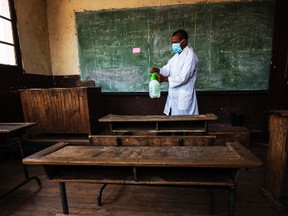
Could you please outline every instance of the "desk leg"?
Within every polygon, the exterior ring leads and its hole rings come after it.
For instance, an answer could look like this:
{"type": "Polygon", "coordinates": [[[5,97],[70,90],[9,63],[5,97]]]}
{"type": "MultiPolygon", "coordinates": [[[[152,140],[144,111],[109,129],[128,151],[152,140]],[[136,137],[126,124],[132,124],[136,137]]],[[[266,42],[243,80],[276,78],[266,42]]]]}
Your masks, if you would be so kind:
{"type": "MultiPolygon", "coordinates": [[[[28,171],[27,166],[22,163],[23,172],[24,172],[25,179],[27,182],[33,179],[35,179],[38,185],[38,186],[42,186],[42,184],[40,180],[37,176],[29,177],[29,175],[28,171]]],[[[21,136],[18,137],[19,146],[22,160],[25,156],[24,150],[23,148],[23,144],[21,136]]]]}
{"type": "Polygon", "coordinates": [[[214,214],[214,200],[213,193],[212,189],[209,189],[209,214],[212,214],[210,215],[214,214]]]}
{"type": "MultiPolygon", "coordinates": [[[[42,186],[42,184],[40,180],[37,176],[29,177],[29,175],[27,167],[22,163],[21,164],[23,169],[25,180],[12,189],[6,193],[0,196],[0,200],[1,199],[5,197],[16,190],[24,185],[34,179],[37,182],[38,186],[42,186]]],[[[18,141],[20,150],[21,158],[22,160],[25,156],[23,146],[22,139],[21,135],[19,136],[18,137],[18,141]]]]}
{"type": "Polygon", "coordinates": [[[63,211],[63,214],[69,214],[68,204],[67,200],[66,189],[65,182],[59,182],[59,186],[61,198],[62,207],[63,211]]]}
{"type": "Polygon", "coordinates": [[[106,183],[102,185],[98,192],[97,196],[98,206],[101,206],[102,204],[102,200],[101,202],[102,198],[102,193],[105,188],[107,185],[106,183]]]}
{"type": "MultiPolygon", "coordinates": [[[[277,211],[280,212],[282,212],[284,209],[284,207],[280,200],[275,198],[272,193],[268,188],[262,188],[262,192],[264,196],[268,198],[271,203],[275,206],[277,211]]],[[[284,195],[283,198],[285,199],[284,195]]]]}
{"type": "Polygon", "coordinates": [[[235,211],[236,197],[236,186],[231,186],[230,189],[230,198],[229,202],[230,200],[229,207],[229,216],[233,216],[235,215],[235,211]]]}

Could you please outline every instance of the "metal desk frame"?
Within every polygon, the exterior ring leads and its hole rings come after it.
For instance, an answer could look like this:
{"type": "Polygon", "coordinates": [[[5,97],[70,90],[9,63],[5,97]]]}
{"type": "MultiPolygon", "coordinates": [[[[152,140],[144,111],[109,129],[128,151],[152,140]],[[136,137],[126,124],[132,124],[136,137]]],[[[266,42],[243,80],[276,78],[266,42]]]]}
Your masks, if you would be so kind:
{"type": "MultiPolygon", "coordinates": [[[[0,137],[4,137],[4,140],[10,138],[17,137],[17,141],[19,145],[20,154],[22,160],[25,156],[25,153],[24,153],[22,136],[26,131],[28,129],[37,124],[35,123],[0,123],[0,137]]],[[[7,196],[16,190],[32,180],[34,180],[37,182],[38,186],[42,186],[42,184],[40,180],[37,176],[34,176],[30,177],[29,174],[27,167],[22,162],[21,164],[23,169],[24,177],[24,181],[23,181],[13,188],[11,189],[7,192],[1,195],[0,194],[0,199],[1,199],[7,196]]]]}

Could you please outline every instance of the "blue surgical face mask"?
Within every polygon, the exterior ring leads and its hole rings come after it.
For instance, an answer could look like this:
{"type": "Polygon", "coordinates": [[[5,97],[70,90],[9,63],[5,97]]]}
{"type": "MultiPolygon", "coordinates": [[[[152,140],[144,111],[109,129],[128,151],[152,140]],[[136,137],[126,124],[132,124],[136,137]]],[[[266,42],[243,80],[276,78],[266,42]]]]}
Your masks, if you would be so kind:
{"type": "Polygon", "coordinates": [[[181,46],[180,46],[182,42],[184,39],[179,43],[172,43],[172,49],[175,54],[177,53],[181,53],[182,51],[182,50],[181,46]]]}

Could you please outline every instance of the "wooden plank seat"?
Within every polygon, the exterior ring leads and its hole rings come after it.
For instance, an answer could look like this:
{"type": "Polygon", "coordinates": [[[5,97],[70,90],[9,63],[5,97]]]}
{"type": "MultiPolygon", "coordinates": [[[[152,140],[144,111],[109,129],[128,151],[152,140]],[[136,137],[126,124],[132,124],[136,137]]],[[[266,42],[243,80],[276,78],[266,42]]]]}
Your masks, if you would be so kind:
{"type": "MultiPolygon", "coordinates": [[[[77,144],[60,142],[28,157],[23,160],[24,164],[43,166],[49,180],[58,182],[60,190],[62,203],[63,213],[68,214],[68,204],[66,194],[65,182],[90,182],[103,184],[98,193],[98,204],[101,205],[101,195],[107,184],[147,185],[160,186],[196,187],[228,189],[230,191],[229,208],[229,215],[234,215],[235,201],[238,171],[243,168],[253,168],[261,166],[262,162],[257,158],[248,150],[240,144],[236,142],[223,144],[222,146],[215,146],[210,143],[215,137],[198,136],[183,138],[184,142],[179,142],[179,137],[160,137],[128,136],[89,136],[90,144],[77,144]],[[200,140],[198,144],[195,140],[200,140]]],[[[213,202],[211,202],[210,209],[211,214],[213,210],[213,202]]]]}
{"type": "Polygon", "coordinates": [[[91,145],[106,146],[160,146],[209,146],[214,145],[216,136],[198,136],[194,135],[186,136],[155,136],[135,135],[131,136],[127,135],[89,135],[89,141],[91,145]]]}

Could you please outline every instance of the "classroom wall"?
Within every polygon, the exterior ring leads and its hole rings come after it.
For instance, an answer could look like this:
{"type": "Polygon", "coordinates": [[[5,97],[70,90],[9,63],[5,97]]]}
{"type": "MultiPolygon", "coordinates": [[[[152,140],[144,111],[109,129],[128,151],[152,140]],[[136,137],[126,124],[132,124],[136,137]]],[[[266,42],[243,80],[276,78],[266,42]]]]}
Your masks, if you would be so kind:
{"type": "MultiPolygon", "coordinates": [[[[78,56],[77,39],[74,12],[88,10],[94,10],[156,6],[162,6],[180,4],[192,4],[200,2],[235,2],[239,0],[216,0],[212,1],[200,0],[148,0],[144,1],[136,0],[117,0],[107,1],[85,0],[15,0],[15,4],[18,22],[19,36],[21,46],[23,65],[26,75],[23,82],[23,87],[29,88],[34,87],[71,87],[78,78],[80,74],[78,56]]],[[[229,122],[230,118],[230,113],[236,110],[243,111],[245,115],[244,123],[249,129],[262,130],[266,128],[267,106],[267,92],[248,94],[243,93],[233,94],[220,93],[210,94],[205,92],[198,95],[198,100],[201,113],[212,112],[218,116],[220,122],[229,122]]],[[[166,96],[164,95],[157,101],[151,99],[146,95],[112,95],[102,94],[104,114],[114,113],[117,114],[162,114],[166,96]]],[[[6,88],[11,89],[11,85],[6,88]]],[[[4,111],[3,116],[7,116],[4,111]]]]}
{"type": "Polygon", "coordinates": [[[50,52],[49,39],[47,13],[46,0],[15,0],[15,6],[17,17],[17,25],[20,44],[22,57],[22,61],[24,72],[29,74],[52,75],[50,52]]]}
{"type": "MultiPolygon", "coordinates": [[[[64,75],[68,74],[72,75],[76,75],[80,74],[77,44],[77,38],[75,26],[75,20],[74,13],[79,11],[90,10],[116,9],[123,8],[130,8],[154,6],[160,6],[180,4],[191,4],[199,2],[199,0],[148,0],[144,1],[126,0],[99,1],[91,0],[84,0],[80,1],[76,0],[67,1],[55,0],[48,0],[47,4],[49,33],[53,75],[64,75]]],[[[220,2],[220,0],[214,2],[220,2]]]]}
{"type": "MultiPolygon", "coordinates": [[[[26,73],[31,74],[37,74],[59,76],[76,75],[80,75],[79,61],[78,56],[77,38],[75,26],[75,18],[74,13],[79,11],[90,10],[116,9],[125,8],[131,8],[155,6],[161,6],[183,4],[192,4],[204,1],[202,0],[148,0],[144,1],[128,0],[97,1],[93,0],[71,0],[67,1],[59,0],[15,0],[15,4],[18,23],[20,44],[21,44],[23,67],[26,73]]],[[[235,2],[239,0],[207,0],[203,2],[235,2]]]]}

